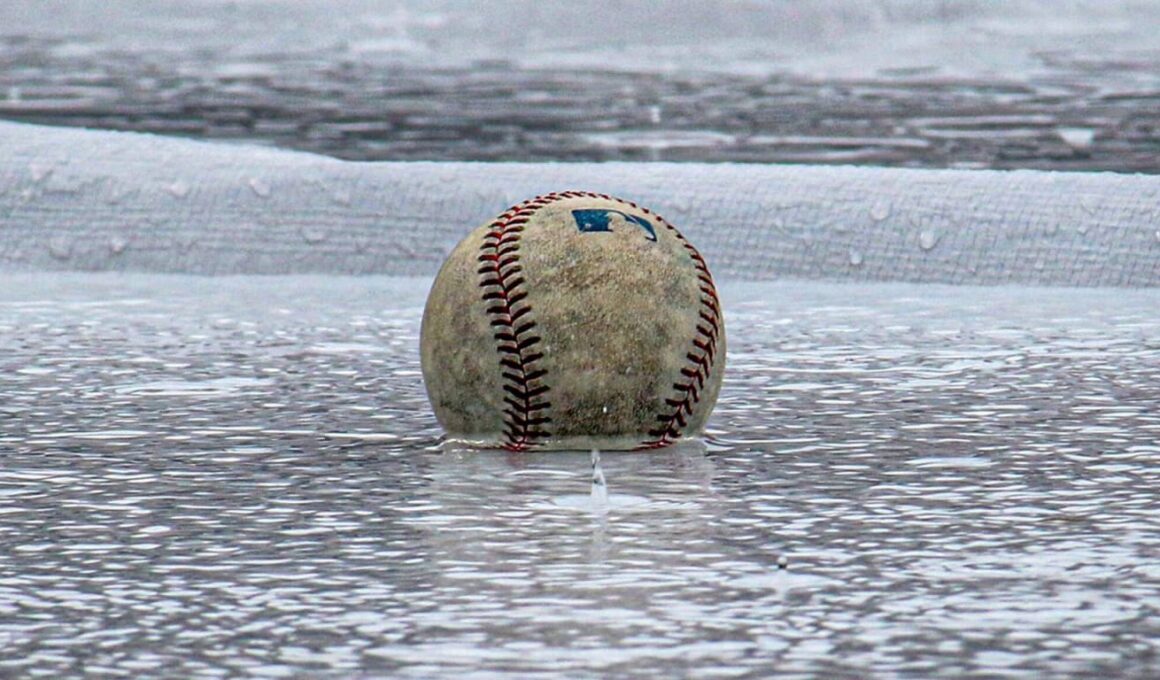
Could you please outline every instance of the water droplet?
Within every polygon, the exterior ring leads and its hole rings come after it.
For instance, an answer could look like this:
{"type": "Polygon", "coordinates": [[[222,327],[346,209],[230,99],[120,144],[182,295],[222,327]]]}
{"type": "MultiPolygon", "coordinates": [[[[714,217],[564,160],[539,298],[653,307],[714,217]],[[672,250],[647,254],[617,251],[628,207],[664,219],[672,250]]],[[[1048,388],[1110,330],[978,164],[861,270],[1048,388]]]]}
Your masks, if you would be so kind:
{"type": "Polygon", "coordinates": [[[172,195],[178,198],[184,198],[190,193],[190,188],[188,184],[181,180],[177,180],[165,188],[172,195]]]}
{"type": "Polygon", "coordinates": [[[649,106],[649,119],[652,124],[658,124],[662,121],[661,110],[661,106],[649,106]]]}
{"type": "Polygon", "coordinates": [[[311,244],[321,243],[327,239],[327,233],[324,229],[317,227],[304,227],[300,229],[300,233],[305,242],[311,244]]]}
{"type": "Polygon", "coordinates": [[[919,243],[921,248],[925,251],[930,251],[936,246],[939,240],[939,236],[934,232],[930,230],[923,230],[920,234],[919,243]]]}
{"type": "Polygon", "coordinates": [[[878,222],[885,220],[890,216],[892,210],[892,206],[890,202],[883,199],[879,199],[873,203],[869,209],[869,216],[873,221],[878,222]]]}
{"type": "Polygon", "coordinates": [[[127,239],[119,236],[114,236],[110,238],[108,246],[111,253],[115,255],[118,255],[124,252],[128,245],[127,239]]]}
{"type": "Polygon", "coordinates": [[[864,257],[862,253],[856,249],[851,248],[849,251],[849,263],[853,266],[859,266],[864,262],[864,257]]]}
{"type": "Polygon", "coordinates": [[[73,245],[72,240],[62,236],[52,237],[48,242],[48,247],[50,255],[55,259],[65,261],[71,257],[73,245]]]}
{"type": "Polygon", "coordinates": [[[1158,231],[1154,232],[1154,235],[1157,241],[1160,241],[1160,230],[1156,230],[1158,231]]]}
{"type": "Polygon", "coordinates": [[[269,196],[271,192],[271,186],[263,180],[259,178],[251,178],[248,182],[249,186],[254,193],[261,198],[265,198],[269,196]]]}
{"type": "Polygon", "coordinates": [[[129,195],[130,191],[128,189],[121,187],[112,187],[109,191],[105,199],[105,202],[110,205],[116,205],[118,204],[129,195]]]}
{"type": "Polygon", "coordinates": [[[788,567],[788,559],[783,555],[778,557],[777,561],[777,565],[778,569],[783,570],[788,567]]]}
{"type": "Polygon", "coordinates": [[[29,172],[34,183],[40,183],[50,175],[51,175],[54,170],[53,166],[39,163],[33,163],[29,165],[29,172]]]}
{"type": "Polygon", "coordinates": [[[600,453],[598,449],[592,449],[591,454],[592,478],[591,493],[594,509],[607,511],[608,507],[608,494],[606,482],[601,466],[600,453]]]}
{"type": "Polygon", "coordinates": [[[1091,147],[1096,133],[1096,129],[1086,128],[1077,128],[1061,127],[1056,130],[1059,137],[1070,147],[1075,150],[1085,150],[1091,147]]]}

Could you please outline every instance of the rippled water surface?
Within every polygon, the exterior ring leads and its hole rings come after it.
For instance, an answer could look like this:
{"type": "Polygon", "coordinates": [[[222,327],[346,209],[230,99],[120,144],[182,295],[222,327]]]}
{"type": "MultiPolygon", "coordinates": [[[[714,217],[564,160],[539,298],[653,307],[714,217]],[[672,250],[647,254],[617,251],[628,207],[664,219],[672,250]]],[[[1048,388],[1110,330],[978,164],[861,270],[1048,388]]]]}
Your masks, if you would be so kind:
{"type": "Polygon", "coordinates": [[[247,0],[71,0],[46,7],[44,0],[7,0],[0,4],[0,118],[45,124],[140,131],[207,139],[258,142],[357,160],[487,160],[510,161],[641,160],[889,165],[911,167],[1023,168],[1160,173],[1160,46],[1155,38],[1160,12],[1150,0],[1003,0],[812,0],[808,2],[739,2],[735,0],[667,0],[663,2],[551,3],[522,0],[247,0]]]}
{"type": "Polygon", "coordinates": [[[778,284],[723,286],[730,340],[729,373],[707,444],[649,454],[603,454],[608,497],[593,492],[589,454],[442,453],[420,380],[416,344],[427,280],[3,275],[0,287],[0,676],[187,677],[637,677],[896,676],[1156,676],[1160,635],[1160,292],[778,284]]]}

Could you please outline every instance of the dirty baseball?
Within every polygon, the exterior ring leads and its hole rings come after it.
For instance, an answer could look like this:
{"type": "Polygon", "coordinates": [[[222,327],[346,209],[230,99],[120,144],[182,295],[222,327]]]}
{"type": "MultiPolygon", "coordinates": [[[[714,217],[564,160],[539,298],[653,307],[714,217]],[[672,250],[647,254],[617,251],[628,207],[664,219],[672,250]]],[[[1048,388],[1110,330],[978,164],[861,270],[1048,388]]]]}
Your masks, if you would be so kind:
{"type": "Polygon", "coordinates": [[[602,194],[570,191],[539,196],[512,207],[462,240],[441,267],[428,298],[420,332],[423,378],[436,416],[451,441],[467,445],[512,449],[654,449],[701,434],[720,390],[726,354],[724,323],[714,281],[700,252],[673,226],[649,209],[602,194]]]}

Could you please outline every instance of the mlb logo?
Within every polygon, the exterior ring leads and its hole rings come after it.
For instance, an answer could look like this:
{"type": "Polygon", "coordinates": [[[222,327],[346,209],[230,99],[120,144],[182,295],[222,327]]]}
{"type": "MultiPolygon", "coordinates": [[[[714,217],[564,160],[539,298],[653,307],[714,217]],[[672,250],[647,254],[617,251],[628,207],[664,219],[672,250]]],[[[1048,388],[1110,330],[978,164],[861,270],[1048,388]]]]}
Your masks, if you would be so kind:
{"type": "Polygon", "coordinates": [[[579,232],[612,232],[611,226],[615,218],[619,218],[628,223],[634,224],[645,230],[650,241],[657,241],[655,230],[648,220],[634,215],[630,215],[620,211],[608,209],[580,209],[571,211],[579,232]]]}

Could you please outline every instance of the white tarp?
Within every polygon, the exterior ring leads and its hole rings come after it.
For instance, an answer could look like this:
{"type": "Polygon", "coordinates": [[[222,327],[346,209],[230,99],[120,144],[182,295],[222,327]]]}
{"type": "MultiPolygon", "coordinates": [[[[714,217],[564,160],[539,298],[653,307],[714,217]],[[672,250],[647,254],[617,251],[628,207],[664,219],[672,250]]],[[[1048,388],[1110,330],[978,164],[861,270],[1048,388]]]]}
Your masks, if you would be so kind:
{"type": "Polygon", "coordinates": [[[711,164],[630,164],[352,163],[300,153],[132,134],[0,123],[0,270],[108,270],[218,274],[266,273],[433,274],[449,249],[470,230],[519,200],[552,190],[581,189],[614,194],[652,207],[680,227],[705,253],[718,277],[740,279],[790,278],[1000,284],[1160,286],[1160,177],[1138,175],[711,164]]]}

